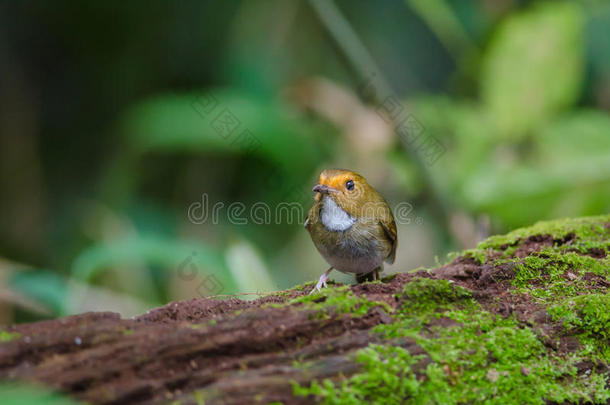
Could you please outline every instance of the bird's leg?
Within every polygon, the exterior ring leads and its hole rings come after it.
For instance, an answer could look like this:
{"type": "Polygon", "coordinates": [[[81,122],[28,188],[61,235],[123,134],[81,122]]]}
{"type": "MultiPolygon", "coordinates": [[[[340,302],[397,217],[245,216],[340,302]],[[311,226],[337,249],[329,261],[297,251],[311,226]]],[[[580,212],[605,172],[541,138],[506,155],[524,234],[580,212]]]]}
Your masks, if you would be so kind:
{"type": "Polygon", "coordinates": [[[381,271],[382,273],[382,267],[377,267],[370,273],[372,276],[372,281],[376,281],[381,279],[380,276],[381,271]]]}
{"type": "Polygon", "coordinates": [[[327,286],[327,282],[329,273],[333,270],[333,267],[331,267],[321,275],[316,285],[309,294],[312,294],[317,291],[321,291],[321,288],[326,288],[327,286]]]}
{"type": "Polygon", "coordinates": [[[355,275],[357,283],[361,283],[380,280],[380,274],[382,270],[382,267],[378,267],[373,270],[367,273],[363,274],[357,274],[355,275]]]}

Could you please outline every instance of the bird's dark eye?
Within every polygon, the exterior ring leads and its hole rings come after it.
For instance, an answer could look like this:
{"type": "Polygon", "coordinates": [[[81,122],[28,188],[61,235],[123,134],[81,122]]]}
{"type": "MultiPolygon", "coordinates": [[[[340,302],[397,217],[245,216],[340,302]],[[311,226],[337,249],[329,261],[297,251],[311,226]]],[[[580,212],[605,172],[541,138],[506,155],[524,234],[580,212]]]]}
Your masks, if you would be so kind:
{"type": "Polygon", "coordinates": [[[345,185],[346,189],[350,191],[354,189],[354,181],[352,180],[348,180],[345,185]]]}

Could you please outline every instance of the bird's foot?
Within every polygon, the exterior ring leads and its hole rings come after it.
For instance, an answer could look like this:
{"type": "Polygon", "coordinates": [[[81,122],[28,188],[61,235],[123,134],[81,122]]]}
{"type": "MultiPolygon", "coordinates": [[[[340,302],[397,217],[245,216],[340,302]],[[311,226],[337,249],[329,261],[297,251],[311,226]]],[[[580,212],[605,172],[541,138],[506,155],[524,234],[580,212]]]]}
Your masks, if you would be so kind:
{"type": "Polygon", "coordinates": [[[316,285],[312,290],[310,293],[310,295],[314,293],[315,292],[320,292],[322,288],[326,288],[327,286],[328,275],[333,268],[331,267],[319,277],[319,279],[316,285]]]}

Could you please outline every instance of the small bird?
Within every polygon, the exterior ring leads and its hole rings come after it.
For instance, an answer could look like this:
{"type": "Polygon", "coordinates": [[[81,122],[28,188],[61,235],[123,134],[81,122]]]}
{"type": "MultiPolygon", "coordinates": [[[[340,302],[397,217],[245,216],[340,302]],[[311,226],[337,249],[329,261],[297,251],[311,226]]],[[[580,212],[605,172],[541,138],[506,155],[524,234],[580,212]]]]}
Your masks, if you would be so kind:
{"type": "Polygon", "coordinates": [[[397,230],[394,218],[390,208],[384,198],[379,195],[362,176],[352,171],[341,169],[328,169],[321,173],[317,184],[312,191],[316,192],[315,202],[309,211],[304,225],[317,249],[331,267],[321,275],[312,293],[326,287],[329,273],[334,269],[346,273],[355,273],[357,282],[372,277],[375,281],[383,269],[383,262],[394,263],[397,245],[397,230]]]}

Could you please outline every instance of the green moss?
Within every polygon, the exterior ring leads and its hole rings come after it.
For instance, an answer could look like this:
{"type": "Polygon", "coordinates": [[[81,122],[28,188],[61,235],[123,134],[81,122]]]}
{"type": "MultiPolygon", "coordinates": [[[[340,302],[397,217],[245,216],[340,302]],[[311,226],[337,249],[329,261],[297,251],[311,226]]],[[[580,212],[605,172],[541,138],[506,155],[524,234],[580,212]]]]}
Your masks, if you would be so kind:
{"type": "Polygon", "coordinates": [[[362,371],[336,385],[328,379],[321,382],[314,381],[310,387],[302,387],[297,384],[293,385],[294,394],[298,396],[314,395],[323,399],[325,404],[359,404],[363,403],[382,404],[394,404],[403,403],[404,399],[415,395],[420,388],[420,384],[411,368],[420,358],[412,355],[406,350],[400,347],[377,345],[372,345],[357,352],[355,360],[362,365],[362,371]]]}
{"type": "Polygon", "coordinates": [[[610,347],[607,342],[610,337],[606,331],[610,329],[610,299],[603,286],[591,286],[581,277],[587,273],[593,273],[607,278],[609,268],[605,260],[600,261],[588,256],[584,256],[571,252],[561,254],[556,252],[545,252],[525,258],[522,263],[517,266],[518,271],[513,284],[519,287],[521,291],[527,292],[548,306],[548,311],[554,320],[560,321],[571,334],[576,334],[584,347],[577,355],[584,358],[591,357],[610,363],[610,347]],[[566,272],[571,272],[571,280],[565,277],[566,272]]]}
{"type": "Polygon", "coordinates": [[[515,230],[507,234],[493,236],[481,242],[476,248],[453,254],[448,257],[449,262],[458,257],[470,258],[480,264],[486,263],[489,257],[504,259],[514,258],[514,253],[521,243],[530,237],[538,235],[547,235],[559,242],[567,238],[572,238],[571,243],[562,250],[568,249],[575,252],[586,253],[598,248],[610,254],[610,245],[607,241],[610,237],[610,228],[604,225],[610,222],[610,215],[592,217],[559,219],[558,220],[539,222],[532,226],[515,230]]]}
{"type": "Polygon", "coordinates": [[[383,302],[372,301],[363,296],[356,296],[351,290],[349,286],[340,286],[338,287],[328,287],[319,292],[309,295],[302,296],[289,301],[281,305],[296,305],[300,304],[311,310],[318,311],[319,315],[324,317],[328,316],[330,310],[340,314],[347,313],[354,316],[361,316],[367,313],[370,308],[375,307],[382,307],[389,314],[392,310],[387,303],[383,302]]]}
{"type": "Polygon", "coordinates": [[[204,405],[205,403],[205,401],[202,394],[200,392],[196,391],[193,394],[195,400],[197,405],[204,405]]]}
{"type": "Polygon", "coordinates": [[[382,278],[381,281],[383,283],[389,283],[399,274],[397,273],[393,273],[395,274],[391,274],[382,278]]]}
{"type": "Polygon", "coordinates": [[[21,337],[20,333],[16,332],[9,332],[4,330],[0,330],[0,343],[4,343],[12,341],[17,339],[21,337]]]}
{"type": "Polygon", "coordinates": [[[500,235],[491,237],[479,244],[478,249],[490,249],[503,250],[502,246],[508,246],[516,244],[519,241],[535,235],[549,235],[558,240],[562,239],[570,234],[574,234],[578,238],[594,241],[593,240],[607,239],[610,233],[610,229],[603,225],[610,222],[610,215],[604,215],[602,216],[580,218],[569,218],[550,221],[539,222],[532,226],[515,230],[505,235],[500,235]]]}
{"type": "Polygon", "coordinates": [[[514,264],[516,273],[512,283],[519,292],[529,294],[546,304],[556,303],[567,297],[573,297],[589,292],[591,288],[582,277],[585,273],[592,273],[610,279],[610,226],[610,215],[540,222],[531,227],[518,229],[505,235],[491,237],[479,244],[477,248],[461,252],[457,257],[470,258],[480,264],[487,263],[495,266],[514,264]],[[549,235],[555,243],[545,246],[541,251],[531,254],[524,258],[515,257],[515,252],[530,236],[544,236],[549,235]],[[590,256],[590,254],[605,258],[600,259],[590,256]]]}
{"type": "Polygon", "coordinates": [[[560,303],[549,307],[548,312],[554,319],[561,322],[567,331],[577,334],[584,345],[584,349],[581,355],[586,356],[592,356],[606,362],[610,361],[610,294],[591,294],[567,299],[560,303]]]}
{"type": "MultiPolygon", "coordinates": [[[[325,404],[354,403],[440,403],[444,404],[479,403],[543,404],[548,401],[561,402],[567,401],[603,403],[610,398],[610,392],[605,386],[605,376],[595,373],[579,378],[575,365],[579,357],[562,358],[546,348],[531,329],[523,326],[514,318],[501,318],[483,310],[472,298],[469,291],[445,281],[421,278],[406,284],[402,293],[397,296],[402,304],[393,316],[395,323],[375,327],[373,332],[385,339],[410,337],[426,351],[429,362],[425,368],[416,367],[422,356],[413,356],[404,348],[394,346],[396,341],[383,345],[372,345],[358,352],[354,360],[363,366],[359,372],[339,382],[327,380],[312,383],[309,387],[294,386],[294,394],[302,396],[313,395],[325,404]]],[[[591,309],[589,326],[607,327],[607,320],[591,309]]]]}
{"type": "Polygon", "coordinates": [[[561,253],[552,249],[546,249],[538,253],[532,254],[518,262],[516,266],[517,271],[512,284],[522,290],[527,291],[533,296],[547,302],[553,302],[564,297],[576,296],[586,291],[587,287],[581,276],[587,273],[592,273],[606,277],[609,268],[597,259],[572,252],[561,253]],[[572,280],[566,278],[567,271],[571,273],[572,280]]]}
{"type": "Polygon", "coordinates": [[[459,252],[455,252],[448,254],[448,258],[447,262],[450,262],[459,257],[468,258],[473,260],[479,264],[484,264],[486,260],[487,254],[486,250],[482,249],[474,248],[475,249],[470,249],[459,252]]]}
{"type": "Polygon", "coordinates": [[[419,278],[404,285],[402,294],[397,297],[404,299],[405,306],[402,310],[407,312],[433,310],[441,306],[461,300],[471,299],[471,295],[470,291],[462,287],[455,285],[447,280],[439,280],[424,278],[419,278]]]}
{"type": "MultiPolygon", "coordinates": [[[[316,283],[314,282],[307,282],[293,287],[288,290],[285,290],[277,294],[278,297],[288,297],[294,292],[306,292],[308,293],[315,287],[316,283]]],[[[330,281],[328,285],[332,285],[334,282],[330,281]]]]}

